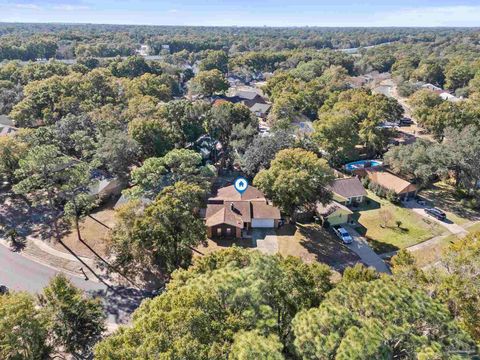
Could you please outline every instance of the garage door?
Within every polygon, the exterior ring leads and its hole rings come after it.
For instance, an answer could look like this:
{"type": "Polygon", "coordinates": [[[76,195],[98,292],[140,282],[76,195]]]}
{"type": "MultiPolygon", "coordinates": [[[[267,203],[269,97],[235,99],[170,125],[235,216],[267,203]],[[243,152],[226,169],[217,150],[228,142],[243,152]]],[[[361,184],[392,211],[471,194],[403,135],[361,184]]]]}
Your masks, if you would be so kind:
{"type": "Polygon", "coordinates": [[[274,220],[272,219],[252,219],[252,228],[274,228],[274,220]]]}

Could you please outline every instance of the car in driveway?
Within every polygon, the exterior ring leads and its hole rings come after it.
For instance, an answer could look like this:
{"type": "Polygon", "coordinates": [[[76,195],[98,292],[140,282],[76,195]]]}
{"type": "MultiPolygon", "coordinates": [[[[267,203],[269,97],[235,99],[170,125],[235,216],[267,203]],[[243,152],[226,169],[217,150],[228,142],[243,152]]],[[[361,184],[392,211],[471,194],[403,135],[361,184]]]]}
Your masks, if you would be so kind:
{"type": "Polygon", "coordinates": [[[336,226],[338,227],[333,227],[333,230],[338,237],[346,244],[349,244],[353,242],[353,238],[352,237],[345,228],[344,228],[340,226],[336,226]]]}
{"type": "Polygon", "coordinates": [[[402,118],[399,122],[399,126],[409,126],[414,124],[413,120],[409,118],[403,117],[405,118],[402,118]]]}
{"type": "Polygon", "coordinates": [[[436,208],[426,208],[425,211],[427,214],[436,218],[439,220],[444,221],[446,220],[446,214],[442,211],[436,208]]]}
{"type": "Polygon", "coordinates": [[[3,285],[0,285],[0,295],[4,295],[9,293],[9,291],[7,287],[3,285]]]}

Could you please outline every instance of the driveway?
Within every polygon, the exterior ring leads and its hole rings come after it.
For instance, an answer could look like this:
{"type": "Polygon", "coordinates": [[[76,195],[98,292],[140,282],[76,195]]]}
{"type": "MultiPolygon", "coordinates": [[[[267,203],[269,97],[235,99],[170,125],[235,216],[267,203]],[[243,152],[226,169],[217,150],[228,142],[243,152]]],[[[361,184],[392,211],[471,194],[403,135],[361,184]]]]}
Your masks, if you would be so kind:
{"type": "Polygon", "coordinates": [[[366,239],[363,237],[355,230],[351,227],[347,225],[342,225],[349,233],[353,239],[353,243],[344,245],[354,252],[361,258],[362,262],[366,264],[367,266],[375,268],[378,272],[383,273],[391,274],[390,270],[381,257],[373,251],[373,250],[369,245],[366,239]]]}
{"type": "Polygon", "coordinates": [[[444,221],[438,219],[430,215],[425,212],[426,205],[422,205],[418,204],[416,200],[410,200],[402,203],[404,207],[410,209],[416,213],[432,221],[436,222],[441,225],[453,234],[460,235],[467,234],[465,233],[469,232],[459,225],[454,223],[450,220],[448,218],[444,221]]]}
{"type": "Polygon", "coordinates": [[[277,253],[279,248],[277,235],[274,229],[266,229],[256,228],[252,230],[252,238],[253,246],[257,248],[261,252],[268,255],[273,255],[277,253]]]}

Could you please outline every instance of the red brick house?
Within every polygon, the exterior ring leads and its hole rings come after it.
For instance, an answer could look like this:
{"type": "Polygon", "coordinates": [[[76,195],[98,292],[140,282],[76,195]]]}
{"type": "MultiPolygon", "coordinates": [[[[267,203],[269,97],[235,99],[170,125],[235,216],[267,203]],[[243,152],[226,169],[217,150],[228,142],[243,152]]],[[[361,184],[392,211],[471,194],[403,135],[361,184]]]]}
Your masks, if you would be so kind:
{"type": "Polygon", "coordinates": [[[253,228],[277,228],[281,217],[279,209],[269,204],[262,192],[255,188],[250,186],[245,192],[241,194],[235,190],[234,186],[229,186],[220,189],[215,197],[209,199],[206,211],[205,217],[207,229],[207,234],[209,238],[221,237],[242,238],[245,232],[253,228]]]}

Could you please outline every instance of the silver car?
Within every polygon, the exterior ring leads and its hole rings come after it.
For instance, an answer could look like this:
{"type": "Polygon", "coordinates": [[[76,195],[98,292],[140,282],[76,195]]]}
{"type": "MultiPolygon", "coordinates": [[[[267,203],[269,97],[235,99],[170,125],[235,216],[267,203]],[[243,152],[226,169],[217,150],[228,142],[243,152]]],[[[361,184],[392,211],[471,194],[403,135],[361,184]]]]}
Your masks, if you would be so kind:
{"type": "Polygon", "coordinates": [[[333,229],[335,233],[345,244],[349,244],[353,242],[353,239],[351,235],[349,234],[347,230],[342,227],[338,226],[340,227],[334,227],[333,229]]]}

